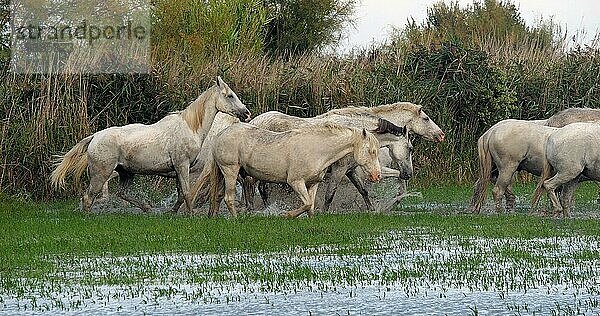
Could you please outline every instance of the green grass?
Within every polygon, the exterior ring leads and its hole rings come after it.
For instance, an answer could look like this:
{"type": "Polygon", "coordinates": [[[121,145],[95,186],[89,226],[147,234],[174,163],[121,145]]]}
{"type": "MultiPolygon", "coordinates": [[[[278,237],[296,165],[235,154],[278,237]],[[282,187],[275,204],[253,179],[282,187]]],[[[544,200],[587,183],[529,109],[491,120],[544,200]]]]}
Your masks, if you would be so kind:
{"type": "MultiPolygon", "coordinates": [[[[399,211],[389,214],[350,213],[346,214],[319,214],[314,218],[284,219],[279,217],[243,216],[237,219],[175,216],[170,215],[108,214],[86,215],[77,210],[74,202],[35,204],[3,200],[0,205],[0,308],[3,299],[13,300],[6,307],[9,311],[32,310],[80,310],[116,300],[127,305],[131,298],[143,296],[156,300],[174,297],[190,302],[236,299],[234,286],[242,286],[244,293],[315,291],[326,292],[373,285],[382,289],[403,288],[408,296],[418,295],[415,289],[428,284],[438,284],[431,289],[433,295],[443,295],[446,287],[467,288],[471,291],[518,291],[559,284],[584,287],[593,294],[589,284],[597,277],[596,268],[600,254],[594,247],[600,240],[598,220],[590,218],[555,219],[529,215],[521,210],[515,214],[474,215],[447,211],[455,205],[465,204],[470,197],[470,188],[465,185],[422,189],[424,199],[411,201],[399,211]],[[424,211],[414,205],[431,201],[434,208],[424,211]],[[37,305],[36,299],[45,299],[47,305],[37,305]],[[215,285],[224,294],[215,294],[215,285]],[[190,284],[190,288],[180,286],[190,284]]],[[[583,189],[578,202],[591,205],[595,199],[595,188],[583,189]]],[[[516,186],[517,195],[529,192],[530,186],[516,186]]]]}
{"type": "MultiPolygon", "coordinates": [[[[393,230],[400,231],[416,228],[432,231],[441,236],[452,236],[498,238],[503,237],[532,238],[571,235],[600,235],[600,227],[594,219],[551,219],[523,214],[478,216],[467,214],[450,215],[439,212],[411,212],[400,215],[389,215],[358,213],[340,215],[320,214],[314,219],[303,218],[291,220],[276,217],[247,216],[236,219],[155,215],[116,214],[86,215],[78,211],[74,203],[28,204],[13,202],[3,202],[0,206],[0,269],[2,274],[38,265],[42,268],[46,256],[90,256],[168,253],[178,252],[193,253],[214,253],[218,254],[235,252],[250,253],[285,251],[295,247],[313,247],[323,245],[352,246],[354,252],[369,248],[374,239],[393,230]]],[[[440,203],[464,202],[468,200],[470,187],[453,187],[422,189],[425,200],[440,203]]],[[[595,192],[591,186],[580,201],[593,200],[595,192]]],[[[529,190],[532,186],[516,187],[517,194],[529,190]]]]}
{"type": "MultiPolygon", "coordinates": [[[[409,191],[419,191],[423,194],[423,199],[411,197],[404,200],[403,205],[408,206],[426,203],[437,205],[443,204],[462,205],[467,205],[473,193],[473,187],[470,185],[431,185],[423,188],[413,185],[409,185],[409,191]]],[[[575,202],[576,200],[575,210],[597,210],[596,201],[598,194],[598,186],[592,182],[584,182],[579,185],[575,195],[575,202]]],[[[513,186],[513,191],[520,201],[518,208],[528,208],[537,183],[533,182],[522,183],[517,181],[513,186]]],[[[493,184],[488,187],[487,203],[492,203],[492,198],[491,191],[493,184]]],[[[542,197],[541,205],[548,202],[545,193],[542,197]]]]}

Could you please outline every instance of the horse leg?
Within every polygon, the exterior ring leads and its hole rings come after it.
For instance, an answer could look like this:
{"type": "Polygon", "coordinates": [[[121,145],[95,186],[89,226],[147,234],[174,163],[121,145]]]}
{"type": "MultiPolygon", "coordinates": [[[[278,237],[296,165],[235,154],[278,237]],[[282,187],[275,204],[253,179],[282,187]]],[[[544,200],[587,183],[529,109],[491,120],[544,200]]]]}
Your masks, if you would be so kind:
{"type": "Polygon", "coordinates": [[[179,209],[184,202],[184,198],[182,194],[181,195],[181,191],[178,187],[177,189],[178,197],[175,203],[172,208],[171,212],[173,213],[177,213],[179,209]]]}
{"type": "Polygon", "coordinates": [[[327,182],[326,189],[325,198],[323,206],[323,211],[328,212],[331,204],[335,195],[337,189],[347,170],[347,169],[343,167],[336,164],[331,165],[331,172],[329,180],[327,182]]]}
{"type": "Polygon", "coordinates": [[[225,189],[225,194],[224,196],[225,202],[229,210],[231,215],[233,218],[237,217],[237,212],[234,204],[235,202],[235,195],[237,178],[240,168],[238,164],[233,166],[222,166],[221,169],[224,177],[225,189]]]}
{"type": "Polygon", "coordinates": [[[106,175],[106,173],[98,172],[90,167],[89,169],[90,179],[90,183],[87,189],[82,198],[82,210],[86,213],[90,213],[93,203],[96,198],[101,192],[104,185],[107,181],[111,174],[106,175]]]}
{"type": "Polygon", "coordinates": [[[132,181],[133,183],[134,174],[127,172],[123,170],[118,170],[119,176],[120,184],[118,192],[118,196],[122,199],[141,209],[145,212],[150,211],[151,207],[147,202],[141,201],[130,196],[125,193],[130,188],[132,181]]]}
{"type": "Polygon", "coordinates": [[[261,181],[258,181],[258,188],[260,196],[263,203],[264,207],[267,207],[268,201],[268,193],[269,195],[267,183],[266,181],[259,180],[261,181]]]}
{"type": "Polygon", "coordinates": [[[220,205],[224,197],[224,191],[220,188],[218,193],[216,197],[215,198],[211,203],[208,214],[209,217],[216,217],[219,211],[220,205]]]}
{"type": "MultiPolygon", "coordinates": [[[[172,211],[173,213],[177,213],[185,201],[184,195],[180,194],[180,190],[178,190],[178,197],[174,205],[173,206],[172,211]]],[[[207,200],[207,195],[206,189],[204,190],[199,192],[197,197],[195,201],[193,201],[194,205],[203,205],[207,200]]]]}
{"type": "MultiPolygon", "coordinates": [[[[564,184],[563,184],[559,200],[563,208],[563,214],[564,218],[569,217],[569,212],[574,203],[574,199],[573,199],[575,191],[579,184],[579,179],[576,178],[564,184]]],[[[554,214],[557,215],[559,214],[554,214]]]]}
{"type": "Polygon", "coordinates": [[[190,193],[189,182],[189,170],[190,168],[189,161],[183,161],[185,162],[176,163],[174,167],[177,175],[177,183],[178,197],[183,195],[187,209],[188,214],[193,214],[193,204],[192,197],[190,193]]]}
{"type": "Polygon", "coordinates": [[[407,180],[400,178],[400,170],[396,170],[400,168],[400,162],[402,159],[403,155],[396,153],[396,150],[401,147],[394,145],[388,147],[390,150],[392,160],[391,167],[393,168],[382,167],[382,177],[392,177],[399,180],[398,181],[399,186],[397,195],[395,196],[398,203],[407,192],[407,180]]]}
{"type": "Polygon", "coordinates": [[[502,199],[508,186],[511,185],[513,175],[518,166],[508,165],[503,168],[499,170],[498,177],[494,186],[492,190],[493,196],[495,203],[496,210],[499,214],[504,212],[504,208],[502,205],[502,199]]]}
{"type": "MultiPolygon", "coordinates": [[[[564,184],[573,180],[576,179],[578,174],[573,174],[567,171],[568,172],[559,172],[549,179],[543,182],[543,186],[546,191],[549,198],[553,206],[553,210],[554,214],[558,214],[563,211],[563,207],[556,193],[556,189],[560,187],[564,184]]],[[[563,192],[565,191],[569,191],[569,188],[563,188],[561,191],[561,196],[565,195],[570,192],[563,192]]]]}
{"type": "Polygon", "coordinates": [[[374,208],[371,202],[368,191],[366,190],[365,185],[361,178],[357,175],[356,168],[352,168],[346,172],[346,175],[362,196],[368,211],[373,212],[374,212],[374,208]]]}
{"type": "Polygon", "coordinates": [[[308,216],[310,217],[314,217],[315,213],[315,207],[316,195],[318,187],[318,183],[316,184],[315,184],[309,188],[308,189],[308,193],[310,198],[311,204],[311,205],[308,211],[308,216]]]}
{"type": "Polygon", "coordinates": [[[507,211],[511,213],[515,212],[516,204],[516,197],[512,190],[512,185],[508,185],[506,188],[504,195],[506,199],[506,207],[507,211]]]}
{"type": "Polygon", "coordinates": [[[176,183],[177,199],[171,210],[171,213],[177,213],[185,201],[185,197],[181,188],[179,179],[176,179],[176,183]]]}
{"type": "Polygon", "coordinates": [[[177,198],[177,199],[171,210],[172,213],[177,213],[182,204],[184,203],[185,199],[185,198],[181,189],[179,181],[176,181],[177,185],[176,183],[177,189],[176,187],[178,197],[177,198]]]}
{"type": "Polygon", "coordinates": [[[107,199],[109,196],[109,181],[118,176],[118,173],[115,171],[113,171],[109,177],[105,182],[103,185],[101,199],[107,199]]]}
{"type": "Polygon", "coordinates": [[[295,181],[288,181],[288,183],[297,194],[298,194],[302,201],[303,205],[299,208],[295,210],[290,211],[285,214],[285,217],[292,218],[298,217],[300,215],[311,208],[311,205],[314,204],[314,200],[311,204],[310,195],[307,188],[304,180],[297,180],[295,181]]]}
{"type": "Polygon", "coordinates": [[[399,179],[399,185],[397,197],[401,197],[402,196],[406,193],[407,193],[407,180],[399,179]]]}
{"type": "Polygon", "coordinates": [[[255,189],[256,181],[253,177],[249,176],[246,176],[243,180],[242,182],[243,194],[245,201],[245,203],[247,210],[251,212],[254,211],[254,203],[255,189]]]}

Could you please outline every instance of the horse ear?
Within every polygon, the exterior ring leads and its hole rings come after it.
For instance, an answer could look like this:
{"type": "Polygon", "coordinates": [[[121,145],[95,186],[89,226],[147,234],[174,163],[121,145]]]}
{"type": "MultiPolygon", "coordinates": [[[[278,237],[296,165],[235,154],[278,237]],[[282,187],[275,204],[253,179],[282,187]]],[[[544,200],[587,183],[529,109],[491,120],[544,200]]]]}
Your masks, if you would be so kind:
{"type": "Polygon", "coordinates": [[[220,76],[217,76],[216,79],[217,86],[221,91],[225,96],[227,93],[227,86],[225,82],[224,82],[220,76]]]}

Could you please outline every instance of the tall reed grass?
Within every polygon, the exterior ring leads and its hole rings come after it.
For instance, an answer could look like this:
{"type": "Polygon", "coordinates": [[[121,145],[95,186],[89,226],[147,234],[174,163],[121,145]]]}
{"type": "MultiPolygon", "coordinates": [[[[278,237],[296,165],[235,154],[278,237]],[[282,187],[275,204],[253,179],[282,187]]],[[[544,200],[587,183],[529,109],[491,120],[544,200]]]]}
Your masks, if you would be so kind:
{"type": "Polygon", "coordinates": [[[474,38],[467,42],[456,37],[441,37],[424,29],[392,36],[390,44],[378,45],[343,56],[312,54],[277,57],[266,55],[256,43],[266,19],[257,6],[248,8],[248,2],[240,0],[224,8],[221,1],[208,1],[224,15],[205,18],[218,12],[201,10],[203,0],[186,9],[184,5],[171,7],[160,1],[166,15],[157,17],[157,23],[167,23],[154,36],[150,74],[143,75],[119,74],[87,75],[15,75],[3,71],[0,86],[0,111],[3,117],[0,129],[0,192],[25,198],[48,199],[67,197],[79,192],[81,187],[71,187],[64,191],[53,191],[48,180],[51,156],[66,151],[83,137],[106,127],[131,123],[153,123],[171,111],[181,109],[212,84],[215,75],[221,75],[255,114],[275,109],[296,116],[313,116],[334,108],[349,106],[371,106],[399,101],[409,101],[423,105],[425,110],[447,134],[447,141],[438,145],[416,139],[415,163],[417,182],[472,182],[476,168],[476,140],[489,126],[504,118],[538,119],[547,117],[564,108],[576,106],[600,107],[600,52],[596,46],[567,48],[565,37],[549,42],[542,32],[538,40],[513,33],[491,36],[481,33],[468,34],[474,38]],[[181,21],[168,16],[196,22],[195,26],[181,25],[181,21]],[[206,46],[196,43],[200,38],[215,40],[206,46]],[[201,27],[205,34],[196,39],[195,27],[201,27]],[[246,21],[240,24],[226,24],[225,21],[246,21]]]}

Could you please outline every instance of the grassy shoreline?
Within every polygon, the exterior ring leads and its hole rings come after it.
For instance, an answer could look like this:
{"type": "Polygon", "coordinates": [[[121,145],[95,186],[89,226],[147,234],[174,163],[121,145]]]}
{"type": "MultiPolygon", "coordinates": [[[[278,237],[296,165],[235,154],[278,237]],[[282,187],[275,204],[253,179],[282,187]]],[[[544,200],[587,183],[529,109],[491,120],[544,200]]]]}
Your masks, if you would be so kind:
{"type": "MultiPolygon", "coordinates": [[[[0,312],[43,311],[118,311],[122,308],[129,312],[159,312],[168,307],[172,299],[181,302],[189,313],[214,313],[217,309],[225,313],[241,300],[256,309],[271,314],[289,302],[313,295],[359,295],[358,301],[370,302],[369,293],[386,292],[436,306],[440,303],[419,295],[425,290],[444,299],[449,287],[470,297],[455,307],[458,314],[468,313],[464,304],[481,305],[477,296],[499,292],[490,308],[514,308],[503,297],[529,291],[538,293],[545,303],[529,302],[537,311],[548,312],[558,308],[553,304],[592,311],[600,306],[591,283],[598,275],[594,268],[600,260],[600,226],[595,218],[555,219],[529,215],[523,210],[513,214],[475,215],[452,211],[452,205],[467,203],[470,188],[454,186],[422,189],[426,201],[446,206],[424,211],[416,206],[424,201],[410,200],[392,214],[371,214],[359,212],[342,214],[319,214],[314,218],[287,219],[271,216],[243,216],[237,219],[113,213],[86,215],[76,210],[76,203],[34,204],[0,201],[0,312]],[[585,286],[586,291],[555,298],[544,294],[543,288],[559,286],[569,291],[585,286]],[[265,305],[260,302],[274,298],[276,305],[265,305]]],[[[583,189],[578,201],[589,204],[595,197],[595,186],[583,189]]],[[[318,304],[306,309],[350,312],[351,308],[341,305],[322,306],[318,304]]],[[[382,306],[404,304],[405,300],[381,301],[382,306]]],[[[419,311],[425,306],[418,302],[411,310],[419,311]]],[[[364,307],[351,310],[371,313],[364,307]]],[[[517,187],[517,191],[528,191],[529,187],[517,187]]]]}
{"type": "MultiPolygon", "coordinates": [[[[571,233],[596,235],[600,234],[600,227],[596,228],[597,220],[584,218],[574,219],[553,219],[527,215],[527,209],[522,207],[516,214],[495,214],[481,215],[461,214],[452,209],[453,205],[466,205],[470,196],[470,186],[445,186],[422,189],[424,199],[409,198],[392,214],[371,214],[360,212],[345,214],[319,214],[313,219],[304,218],[289,220],[277,217],[245,216],[235,220],[224,218],[189,217],[172,215],[108,214],[85,215],[79,212],[75,203],[71,201],[48,204],[34,204],[5,201],[0,203],[0,251],[1,271],[6,272],[39,256],[52,254],[87,255],[125,255],[137,253],[175,252],[221,253],[238,252],[269,252],[286,250],[292,247],[306,247],[332,244],[341,245],[350,245],[363,243],[391,230],[405,230],[415,226],[431,230],[443,235],[456,235],[468,237],[522,237],[529,238],[555,236],[571,233]],[[424,210],[416,208],[424,203],[432,205],[431,210],[424,210]]],[[[578,191],[577,198],[580,208],[595,208],[596,187],[589,184],[578,191]]],[[[515,192],[526,204],[533,189],[533,184],[515,185],[515,192]]]]}

